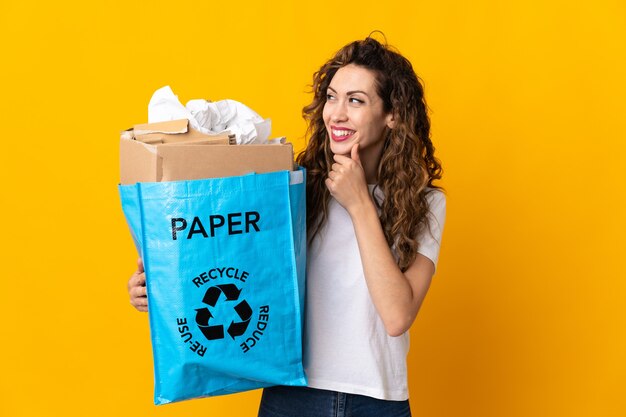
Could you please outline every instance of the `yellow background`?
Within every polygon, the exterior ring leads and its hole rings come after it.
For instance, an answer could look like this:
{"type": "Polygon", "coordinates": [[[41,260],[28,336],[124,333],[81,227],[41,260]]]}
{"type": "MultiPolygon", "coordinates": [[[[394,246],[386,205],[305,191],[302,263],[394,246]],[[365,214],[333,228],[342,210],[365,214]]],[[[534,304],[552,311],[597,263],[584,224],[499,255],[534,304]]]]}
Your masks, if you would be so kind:
{"type": "Polygon", "coordinates": [[[409,59],[425,82],[428,102],[432,110],[433,139],[445,170],[442,185],[448,189],[448,214],[437,276],[411,333],[410,374],[411,405],[415,416],[626,416],[626,312],[624,307],[626,270],[622,261],[626,245],[625,71],[626,7],[624,1],[403,1],[227,2],[193,1],[23,2],[4,0],[0,4],[1,160],[2,282],[0,290],[0,416],[255,416],[260,391],[156,407],[152,404],[152,362],[147,317],[130,308],[125,283],[135,267],[136,255],[122,214],[117,193],[119,131],[147,120],[147,105],[153,90],[169,84],[183,102],[193,98],[238,99],[273,121],[273,135],[287,135],[300,149],[305,126],[299,113],[310,97],[306,92],[313,72],[341,46],[378,28],[409,59]]]}

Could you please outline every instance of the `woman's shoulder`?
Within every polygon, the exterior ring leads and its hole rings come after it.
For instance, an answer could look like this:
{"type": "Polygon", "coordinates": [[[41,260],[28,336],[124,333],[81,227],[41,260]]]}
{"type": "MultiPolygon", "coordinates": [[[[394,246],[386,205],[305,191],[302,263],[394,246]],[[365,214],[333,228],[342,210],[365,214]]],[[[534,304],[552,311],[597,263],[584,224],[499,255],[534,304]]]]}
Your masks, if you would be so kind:
{"type": "Polygon", "coordinates": [[[436,268],[440,244],[446,217],[446,196],[443,190],[429,187],[426,191],[426,199],[428,203],[428,212],[426,216],[428,223],[428,228],[423,230],[419,238],[419,252],[428,257],[432,260],[436,268]]]}
{"type": "Polygon", "coordinates": [[[425,195],[431,211],[435,210],[440,207],[445,207],[446,203],[446,195],[444,191],[438,188],[430,187],[425,187],[425,195]]]}

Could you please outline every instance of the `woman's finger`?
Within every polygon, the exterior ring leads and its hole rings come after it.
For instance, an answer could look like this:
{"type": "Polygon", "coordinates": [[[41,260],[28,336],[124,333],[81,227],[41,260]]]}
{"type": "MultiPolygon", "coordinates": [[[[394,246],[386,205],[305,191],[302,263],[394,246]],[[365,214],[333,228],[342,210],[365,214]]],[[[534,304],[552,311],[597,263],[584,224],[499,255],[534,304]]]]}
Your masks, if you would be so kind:
{"type": "Polygon", "coordinates": [[[131,303],[136,306],[147,306],[148,304],[147,298],[145,297],[134,297],[133,299],[132,297],[131,303]]]}
{"type": "Polygon", "coordinates": [[[135,300],[131,300],[131,305],[136,309],[139,311],[143,312],[147,312],[148,310],[147,299],[137,299],[135,300]]]}
{"type": "Polygon", "coordinates": [[[336,162],[342,164],[344,164],[352,161],[353,160],[349,157],[343,155],[335,154],[334,153],[333,157],[336,162]]]}
{"type": "Polygon", "coordinates": [[[332,167],[331,165],[331,170],[337,172],[341,172],[343,171],[343,167],[342,165],[337,163],[333,163],[332,167]]]}
{"type": "Polygon", "coordinates": [[[131,287],[130,294],[131,298],[146,297],[147,297],[147,294],[146,287],[141,286],[137,286],[132,288],[131,287]]]}
{"type": "Polygon", "coordinates": [[[145,286],[146,284],[146,278],[145,273],[141,273],[136,275],[136,281],[138,285],[145,286]]]}
{"type": "Polygon", "coordinates": [[[140,286],[145,286],[145,273],[138,274],[136,273],[131,276],[131,277],[128,282],[128,284],[129,290],[131,287],[140,286]]]}
{"type": "Polygon", "coordinates": [[[332,195],[335,189],[335,185],[333,181],[329,178],[328,178],[326,179],[325,180],[325,184],[328,189],[332,195]]]}

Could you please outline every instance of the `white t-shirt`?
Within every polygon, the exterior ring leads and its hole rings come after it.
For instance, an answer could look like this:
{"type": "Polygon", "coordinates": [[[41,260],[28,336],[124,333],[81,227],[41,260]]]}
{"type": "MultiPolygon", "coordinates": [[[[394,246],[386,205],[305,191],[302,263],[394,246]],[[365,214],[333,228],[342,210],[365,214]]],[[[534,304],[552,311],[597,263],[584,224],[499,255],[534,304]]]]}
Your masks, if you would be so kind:
{"type": "MultiPolygon", "coordinates": [[[[307,253],[307,292],[304,361],[309,387],[363,395],[385,400],[407,400],[408,394],[406,357],[409,349],[409,332],[397,337],[389,336],[372,302],[365,280],[356,237],[349,213],[332,197],[329,204],[327,222],[311,244],[307,253]]],[[[439,191],[433,191],[427,196],[431,214],[429,218],[432,233],[432,237],[427,228],[419,238],[418,252],[430,258],[436,267],[445,218],[446,206],[445,195],[439,191]]]]}

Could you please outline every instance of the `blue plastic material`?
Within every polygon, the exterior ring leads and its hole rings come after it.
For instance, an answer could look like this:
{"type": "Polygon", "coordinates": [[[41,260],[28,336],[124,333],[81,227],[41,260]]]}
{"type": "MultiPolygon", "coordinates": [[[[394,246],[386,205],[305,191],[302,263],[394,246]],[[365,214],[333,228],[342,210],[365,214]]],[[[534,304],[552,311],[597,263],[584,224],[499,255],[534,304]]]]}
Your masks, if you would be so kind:
{"type": "Polygon", "coordinates": [[[155,371],[155,405],[193,398],[226,394],[275,385],[307,385],[302,363],[302,330],[304,306],[306,256],[305,170],[301,168],[293,172],[286,171],[214,179],[119,185],[122,206],[146,272],[150,325],[155,371]]]}

